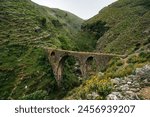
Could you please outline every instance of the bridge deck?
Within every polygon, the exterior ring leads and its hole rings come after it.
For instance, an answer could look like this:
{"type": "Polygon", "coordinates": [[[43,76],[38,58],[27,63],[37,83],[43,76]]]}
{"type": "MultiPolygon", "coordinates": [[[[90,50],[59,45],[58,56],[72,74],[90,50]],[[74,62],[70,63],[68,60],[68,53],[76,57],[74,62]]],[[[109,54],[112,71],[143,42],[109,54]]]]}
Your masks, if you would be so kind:
{"type": "Polygon", "coordinates": [[[84,51],[80,52],[82,51],[77,51],[65,50],[52,48],[45,48],[45,49],[53,51],[65,52],[73,54],[78,54],[87,55],[91,54],[89,55],[106,55],[120,57],[126,57],[126,55],[121,55],[115,54],[105,53],[91,52],[82,52],[84,51]]]}

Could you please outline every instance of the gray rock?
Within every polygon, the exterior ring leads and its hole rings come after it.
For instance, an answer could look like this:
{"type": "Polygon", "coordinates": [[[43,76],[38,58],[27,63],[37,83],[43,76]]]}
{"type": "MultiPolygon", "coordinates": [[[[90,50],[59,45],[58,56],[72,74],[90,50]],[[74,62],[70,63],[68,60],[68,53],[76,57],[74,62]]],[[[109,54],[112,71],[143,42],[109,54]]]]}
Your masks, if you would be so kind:
{"type": "Polygon", "coordinates": [[[133,83],[129,81],[126,83],[130,85],[133,83]]]}
{"type": "Polygon", "coordinates": [[[120,99],[124,98],[123,97],[121,93],[119,92],[112,92],[111,94],[115,95],[120,99]]]}
{"type": "Polygon", "coordinates": [[[115,80],[121,81],[121,78],[115,78],[115,80]]]}
{"type": "Polygon", "coordinates": [[[126,94],[133,94],[135,92],[131,91],[126,91],[126,94]]]}
{"type": "Polygon", "coordinates": [[[149,71],[145,71],[145,73],[140,76],[140,79],[143,80],[148,79],[146,80],[150,81],[150,69],[149,71]]]}
{"type": "Polygon", "coordinates": [[[92,92],[92,96],[94,100],[95,99],[99,96],[98,93],[94,92],[92,92]]]}
{"type": "Polygon", "coordinates": [[[116,95],[110,94],[105,98],[108,100],[119,100],[119,99],[116,95]]]}
{"type": "Polygon", "coordinates": [[[92,98],[92,94],[89,94],[85,97],[89,100],[93,99],[92,98]]]}
{"type": "Polygon", "coordinates": [[[150,71],[150,65],[146,65],[141,69],[146,72],[150,71]]]}
{"type": "Polygon", "coordinates": [[[135,78],[135,75],[129,75],[128,78],[133,79],[135,78]]]}
{"type": "Polygon", "coordinates": [[[100,73],[99,71],[98,76],[103,76],[105,74],[101,72],[100,73]]]}
{"type": "Polygon", "coordinates": [[[116,91],[120,92],[121,90],[121,88],[120,87],[116,87],[115,90],[116,91]]]}
{"type": "Polygon", "coordinates": [[[134,100],[138,100],[139,98],[136,93],[135,93],[131,91],[127,91],[125,92],[126,94],[127,99],[134,100]]]}
{"type": "Polygon", "coordinates": [[[130,81],[131,82],[132,81],[129,77],[125,77],[124,79],[126,82],[130,81]]]}
{"type": "Polygon", "coordinates": [[[94,92],[92,92],[92,93],[87,95],[87,99],[91,100],[92,99],[93,100],[97,98],[99,96],[98,93],[94,92]]]}
{"type": "Polygon", "coordinates": [[[114,88],[113,91],[115,92],[113,92],[106,97],[109,100],[123,100],[121,99],[128,100],[137,100],[141,99],[139,97],[139,93],[142,87],[149,86],[150,86],[150,65],[145,65],[145,66],[141,68],[137,68],[135,71],[135,75],[130,75],[126,77],[120,78],[115,78],[110,81],[114,84],[114,88]]]}
{"type": "Polygon", "coordinates": [[[123,98],[122,94],[119,92],[113,92],[107,96],[106,99],[109,100],[122,100],[123,98]]]}
{"type": "Polygon", "coordinates": [[[146,79],[142,82],[145,83],[147,83],[145,84],[149,83],[148,79],[146,79]]]}
{"type": "Polygon", "coordinates": [[[133,84],[139,83],[138,82],[136,79],[134,82],[133,80],[133,84]]]}
{"type": "Polygon", "coordinates": [[[130,85],[127,84],[123,85],[120,87],[122,91],[126,91],[129,90],[129,86],[130,85]]]}
{"type": "Polygon", "coordinates": [[[137,76],[138,75],[142,75],[145,74],[145,73],[150,71],[150,65],[146,65],[142,68],[136,68],[135,72],[137,76]]]}
{"type": "Polygon", "coordinates": [[[111,79],[111,82],[115,85],[119,85],[119,80],[115,79],[111,79]]]}
{"type": "Polygon", "coordinates": [[[140,88],[130,88],[130,91],[137,92],[141,91],[140,90],[140,88]]]}
{"type": "Polygon", "coordinates": [[[121,84],[126,84],[127,83],[124,79],[123,81],[122,79],[121,84]]]}
{"type": "Polygon", "coordinates": [[[120,95],[120,92],[113,92],[110,94],[116,95],[116,96],[120,95]]]}
{"type": "Polygon", "coordinates": [[[146,30],[142,32],[145,34],[149,34],[150,33],[150,29],[146,29],[146,30]]]}
{"type": "Polygon", "coordinates": [[[139,88],[140,86],[140,84],[138,83],[136,83],[132,85],[136,88],[139,88]]]}

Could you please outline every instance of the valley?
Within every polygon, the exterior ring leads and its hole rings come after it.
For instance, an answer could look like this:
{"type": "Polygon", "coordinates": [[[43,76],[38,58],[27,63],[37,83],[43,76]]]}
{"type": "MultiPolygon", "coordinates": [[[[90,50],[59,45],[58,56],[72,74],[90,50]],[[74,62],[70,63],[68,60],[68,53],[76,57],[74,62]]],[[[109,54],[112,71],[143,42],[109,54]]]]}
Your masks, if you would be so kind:
{"type": "Polygon", "coordinates": [[[143,93],[145,89],[149,89],[150,85],[150,19],[150,4],[149,0],[119,0],[116,2],[103,9],[95,16],[87,20],[86,21],[68,12],[53,8],[48,8],[34,3],[29,0],[0,0],[0,99],[17,99],[44,100],[53,99],[123,99],[116,95],[122,95],[122,97],[128,93],[132,94],[136,93],[137,97],[135,98],[128,97],[125,99],[149,99],[149,95],[145,97],[143,93]],[[56,80],[54,71],[49,59],[49,55],[45,49],[46,48],[50,48],[62,50],[92,53],[103,53],[113,55],[122,55],[125,57],[114,57],[109,60],[104,68],[103,62],[100,68],[95,73],[94,71],[96,66],[101,65],[95,63],[93,58],[90,59],[88,64],[90,65],[88,73],[90,75],[83,79],[79,69],[79,61],[77,62],[76,58],[69,55],[63,61],[63,67],[61,77],[62,75],[63,80],[61,89],[59,88],[56,80]],[[116,89],[119,87],[125,85],[125,89],[116,89]],[[140,89],[137,92],[131,91],[131,89],[136,89],[140,89]],[[131,87],[136,84],[138,83],[138,87],[131,87]],[[131,80],[131,75],[133,76],[131,80]]]}

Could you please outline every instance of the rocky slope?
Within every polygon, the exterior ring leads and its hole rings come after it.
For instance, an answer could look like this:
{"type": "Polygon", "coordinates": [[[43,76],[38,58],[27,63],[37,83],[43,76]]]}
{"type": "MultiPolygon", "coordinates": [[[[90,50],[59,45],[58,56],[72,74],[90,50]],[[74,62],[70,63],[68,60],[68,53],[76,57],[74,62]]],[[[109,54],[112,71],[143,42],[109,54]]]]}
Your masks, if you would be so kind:
{"type": "Polygon", "coordinates": [[[99,73],[98,76],[93,77],[89,80],[87,80],[84,84],[79,87],[68,93],[67,97],[64,98],[67,99],[83,99],[96,100],[100,99],[115,100],[137,100],[146,99],[150,99],[150,65],[145,65],[145,66],[138,68],[137,68],[130,74],[126,76],[122,77],[116,77],[112,79],[107,79],[104,73],[99,73]]]}
{"type": "Polygon", "coordinates": [[[146,99],[150,99],[150,89],[149,91],[150,85],[150,65],[145,65],[144,67],[140,68],[136,68],[136,71],[135,69],[134,74],[129,75],[125,77],[119,78],[115,78],[110,81],[114,84],[114,86],[113,90],[106,98],[106,99],[111,100],[133,100],[146,99]]]}

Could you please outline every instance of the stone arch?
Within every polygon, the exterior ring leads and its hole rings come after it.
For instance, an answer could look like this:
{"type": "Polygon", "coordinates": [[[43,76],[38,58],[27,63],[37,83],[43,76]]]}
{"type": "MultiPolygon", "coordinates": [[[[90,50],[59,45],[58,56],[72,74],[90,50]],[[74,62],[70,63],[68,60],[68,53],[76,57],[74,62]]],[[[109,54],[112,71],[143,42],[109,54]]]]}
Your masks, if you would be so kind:
{"type": "Polygon", "coordinates": [[[51,55],[51,57],[55,56],[55,52],[53,50],[50,55],[51,55]]]}
{"type": "Polygon", "coordinates": [[[87,76],[93,75],[97,70],[96,67],[97,69],[97,61],[95,57],[94,56],[91,56],[87,57],[87,58],[85,62],[85,68],[87,76]]]}
{"type": "Polygon", "coordinates": [[[53,50],[50,54],[50,60],[51,64],[56,63],[57,62],[56,57],[57,59],[57,53],[54,51],[53,50]]]}
{"type": "MultiPolygon", "coordinates": [[[[80,63],[78,63],[80,67],[81,62],[79,58],[73,55],[68,55],[70,54],[66,53],[62,55],[59,60],[57,70],[57,79],[56,79],[59,87],[60,86],[61,86],[62,81],[63,77],[63,71],[65,63],[65,61],[68,59],[66,58],[73,57],[76,61],[77,62],[78,61],[80,63]]],[[[81,69],[77,69],[79,70],[77,71],[81,73],[82,76],[82,72],[81,69]]]]}

